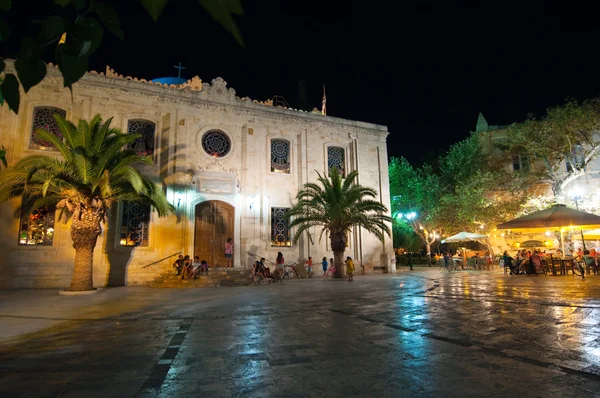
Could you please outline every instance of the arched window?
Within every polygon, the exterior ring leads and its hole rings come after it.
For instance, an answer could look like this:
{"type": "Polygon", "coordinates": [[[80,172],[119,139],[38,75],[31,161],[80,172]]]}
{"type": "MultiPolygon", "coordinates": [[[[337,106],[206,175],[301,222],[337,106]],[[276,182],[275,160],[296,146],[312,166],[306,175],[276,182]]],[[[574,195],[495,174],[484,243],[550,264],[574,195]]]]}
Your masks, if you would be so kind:
{"type": "Polygon", "coordinates": [[[141,119],[128,120],[128,126],[127,130],[128,134],[140,134],[141,136],[134,142],[129,145],[129,148],[134,150],[139,156],[150,156],[154,155],[155,147],[155,138],[156,124],[150,121],[141,119]]]}
{"type": "Polygon", "coordinates": [[[62,138],[57,122],[54,118],[54,114],[58,114],[66,118],[66,111],[59,108],[42,106],[44,107],[36,107],[33,109],[31,134],[29,148],[48,150],[53,150],[55,149],[51,143],[42,139],[37,136],[37,132],[39,129],[43,129],[55,135],[60,138],[62,138]]]}
{"type": "Polygon", "coordinates": [[[289,141],[281,139],[272,139],[271,142],[271,172],[280,173],[290,173],[290,145],[289,141]]]}
{"type": "Polygon", "coordinates": [[[22,214],[20,221],[19,238],[19,245],[43,245],[52,246],[54,234],[55,208],[53,207],[42,207],[33,210],[28,214],[22,214]]]}
{"type": "Polygon", "coordinates": [[[344,148],[332,146],[327,148],[327,153],[328,157],[327,162],[328,168],[328,172],[334,167],[338,168],[339,171],[342,176],[345,177],[345,152],[344,148]]]}
{"type": "Polygon", "coordinates": [[[203,148],[206,153],[215,158],[221,158],[226,156],[230,152],[231,148],[231,142],[228,136],[223,132],[219,130],[209,130],[203,134],[201,142],[203,148]]]}
{"type": "Polygon", "coordinates": [[[148,246],[149,242],[149,226],[151,210],[150,204],[148,205],[137,203],[124,203],[123,208],[123,213],[121,222],[120,245],[123,246],[148,246]]]}

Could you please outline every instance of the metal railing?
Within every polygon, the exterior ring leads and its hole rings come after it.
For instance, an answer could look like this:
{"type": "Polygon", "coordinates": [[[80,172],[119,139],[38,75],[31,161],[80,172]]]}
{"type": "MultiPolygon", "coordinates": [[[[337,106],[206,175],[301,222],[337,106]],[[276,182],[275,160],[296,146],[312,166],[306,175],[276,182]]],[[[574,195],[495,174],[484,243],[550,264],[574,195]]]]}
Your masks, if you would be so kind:
{"type": "Polygon", "coordinates": [[[146,268],[150,266],[154,265],[163,261],[174,256],[182,254],[182,252],[178,252],[173,254],[156,261],[146,265],[141,268],[146,268]]]}

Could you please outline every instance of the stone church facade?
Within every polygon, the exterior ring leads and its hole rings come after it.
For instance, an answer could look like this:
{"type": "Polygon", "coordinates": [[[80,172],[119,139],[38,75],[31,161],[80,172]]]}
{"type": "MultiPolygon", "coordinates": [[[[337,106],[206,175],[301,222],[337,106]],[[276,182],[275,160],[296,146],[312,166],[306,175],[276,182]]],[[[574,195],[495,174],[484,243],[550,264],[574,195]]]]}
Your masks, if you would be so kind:
{"type": "MultiPolygon", "coordinates": [[[[56,129],[51,114],[58,112],[70,120],[89,119],[98,113],[105,119],[113,117],[112,126],[143,136],[131,146],[138,153],[152,157],[154,165],[141,167],[142,172],[164,187],[169,201],[176,209],[176,215],[160,218],[148,208],[135,204],[114,206],[95,251],[94,264],[94,286],[144,284],[170,269],[178,253],[198,255],[214,266],[223,266],[225,241],[230,236],[235,244],[233,263],[236,268],[249,268],[254,260],[252,253],[273,260],[280,250],[288,263],[311,256],[317,264],[322,257],[332,257],[328,239],[319,240],[320,230],[311,231],[312,243],[304,235],[296,245],[291,242],[293,235],[282,216],[304,183],[316,181],[318,171],[323,173],[331,167],[338,167],[343,173],[358,169],[360,183],[378,190],[380,201],[390,208],[386,141],[387,127],[295,110],[238,97],[222,78],[216,78],[208,85],[197,77],[168,84],[121,76],[107,66],[106,73],[89,72],[73,87],[73,95],[62,87],[62,79],[56,67],[49,65],[45,80],[22,96],[19,114],[15,115],[6,105],[0,108],[0,143],[6,147],[9,165],[29,154],[57,155],[48,144],[35,136],[36,128],[56,129]]],[[[74,254],[68,226],[59,221],[53,209],[39,209],[30,214],[21,214],[17,201],[0,205],[3,226],[0,230],[0,288],[67,287],[72,273],[74,254]]],[[[350,233],[347,253],[367,269],[395,272],[391,238],[382,243],[366,231],[356,229],[350,233]]]]}

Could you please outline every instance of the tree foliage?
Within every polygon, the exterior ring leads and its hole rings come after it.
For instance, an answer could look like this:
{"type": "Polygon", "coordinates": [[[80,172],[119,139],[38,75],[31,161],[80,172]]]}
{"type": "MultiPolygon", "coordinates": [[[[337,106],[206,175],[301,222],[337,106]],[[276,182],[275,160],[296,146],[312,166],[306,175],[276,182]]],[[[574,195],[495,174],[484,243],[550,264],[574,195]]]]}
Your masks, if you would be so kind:
{"type": "Polygon", "coordinates": [[[446,154],[438,160],[437,170],[426,164],[419,168],[413,168],[405,158],[392,158],[390,165],[390,188],[392,199],[392,212],[394,216],[412,211],[416,213],[416,218],[394,217],[394,236],[400,237],[405,226],[410,226],[413,232],[419,236],[429,252],[431,244],[444,235],[449,235],[463,231],[489,232],[490,228],[517,215],[526,197],[521,188],[513,183],[512,177],[498,164],[484,154],[481,147],[480,135],[473,134],[466,139],[451,146],[446,154]]]}
{"type": "Polygon", "coordinates": [[[564,105],[548,108],[545,115],[539,119],[531,117],[523,122],[510,125],[504,129],[505,136],[498,146],[506,153],[513,154],[526,155],[535,160],[531,167],[531,175],[539,182],[550,182],[556,200],[560,202],[564,201],[564,191],[570,182],[583,175],[588,164],[597,156],[600,149],[600,138],[597,133],[600,126],[600,99],[592,99],[581,102],[569,100],[564,105]]]}
{"type": "Polygon", "coordinates": [[[114,202],[119,201],[146,203],[152,205],[161,216],[169,214],[172,209],[161,188],[140,173],[133,165],[143,163],[152,165],[152,160],[138,155],[131,149],[123,149],[141,136],[137,134],[124,134],[110,126],[112,118],[103,123],[99,114],[94,116],[90,122],[81,119],[76,126],[58,114],[54,115],[64,140],[43,129],[37,130],[36,134],[42,139],[51,143],[61,155],[61,159],[46,155],[32,155],[24,157],[13,166],[0,171],[0,202],[20,197],[24,213],[43,206],[56,206],[62,209],[65,218],[78,217],[87,212],[95,212],[104,220],[107,211],[114,202]]]}
{"type": "MultiPolygon", "coordinates": [[[[92,0],[52,0],[60,8],[55,14],[49,15],[41,22],[32,22],[38,29],[37,37],[11,38],[9,26],[7,22],[11,16],[12,0],[0,0],[0,43],[15,39],[20,42],[19,51],[16,57],[15,66],[17,74],[7,73],[0,80],[0,106],[5,101],[13,112],[18,113],[20,101],[20,85],[26,93],[33,87],[42,81],[46,74],[46,65],[42,57],[47,48],[53,49],[54,59],[63,77],[64,87],[70,88],[87,72],[90,58],[99,47],[106,30],[123,40],[124,36],[117,13],[108,3],[92,0]]],[[[198,0],[200,5],[223,27],[232,34],[238,43],[243,46],[242,37],[232,15],[244,15],[240,0],[198,0]]],[[[154,21],[156,22],[169,0],[139,0],[154,21]]],[[[4,70],[4,61],[0,58],[0,75],[4,70]]],[[[34,1],[28,1],[35,7],[34,1]]]]}

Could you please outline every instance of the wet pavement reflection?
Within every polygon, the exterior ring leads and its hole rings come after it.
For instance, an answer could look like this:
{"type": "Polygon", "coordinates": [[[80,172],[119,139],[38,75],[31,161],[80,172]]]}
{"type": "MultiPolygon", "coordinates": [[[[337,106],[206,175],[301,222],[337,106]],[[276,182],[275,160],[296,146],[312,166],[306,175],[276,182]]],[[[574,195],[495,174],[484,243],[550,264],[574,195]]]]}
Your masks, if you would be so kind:
{"type": "MultiPolygon", "coordinates": [[[[582,279],[571,277],[514,277],[495,272],[461,272],[445,274],[433,269],[408,273],[359,277],[353,282],[316,279],[250,287],[176,290],[127,287],[102,291],[102,298],[74,310],[57,323],[33,333],[0,342],[0,396],[146,397],[389,396],[472,396],[591,397],[600,392],[600,275],[582,279]]],[[[27,314],[27,307],[18,312],[15,305],[10,306],[11,296],[4,291],[0,322],[8,327],[27,314]]]]}

